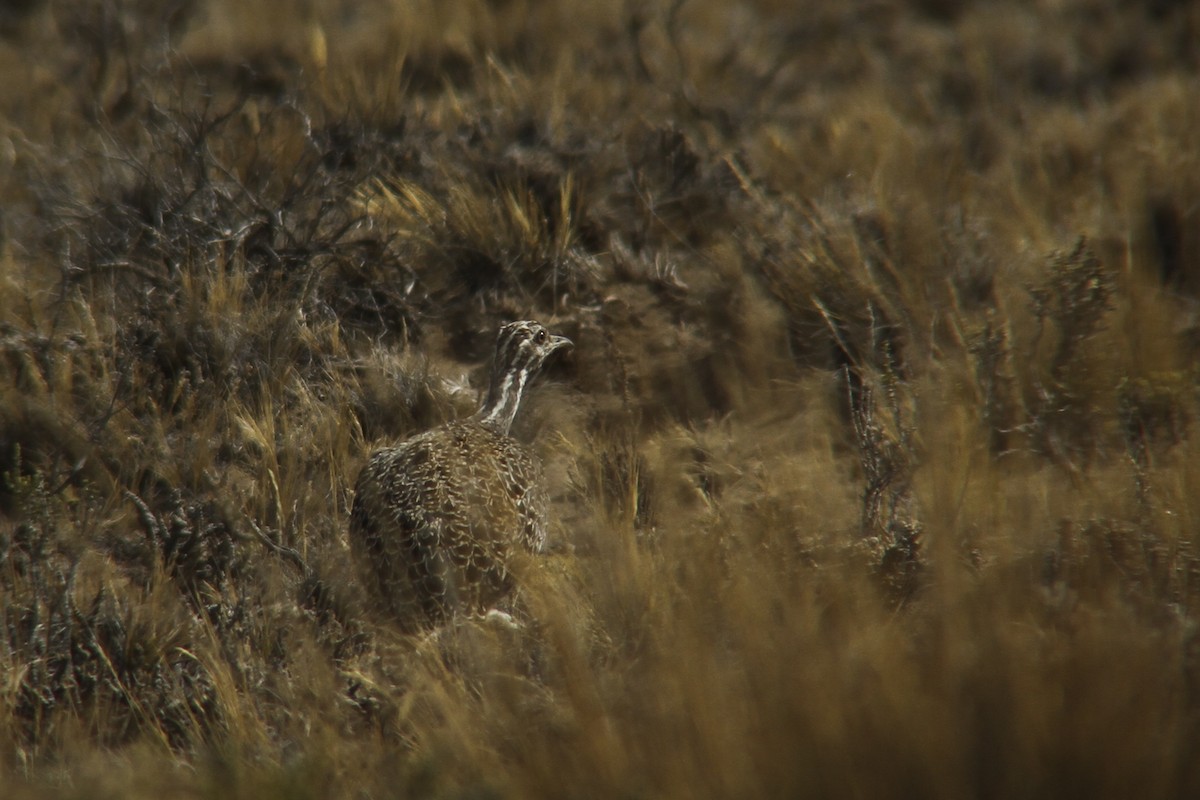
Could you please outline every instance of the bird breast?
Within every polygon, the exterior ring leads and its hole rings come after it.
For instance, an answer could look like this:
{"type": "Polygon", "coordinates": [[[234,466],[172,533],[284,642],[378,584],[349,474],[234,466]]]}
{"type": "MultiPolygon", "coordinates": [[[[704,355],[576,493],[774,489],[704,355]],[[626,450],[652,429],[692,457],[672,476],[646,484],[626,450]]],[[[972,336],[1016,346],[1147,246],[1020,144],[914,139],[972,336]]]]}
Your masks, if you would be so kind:
{"type": "Polygon", "coordinates": [[[377,477],[368,483],[377,488],[387,487],[393,495],[380,504],[395,510],[403,527],[430,527],[470,537],[477,546],[488,543],[499,551],[515,544],[537,552],[543,549],[545,501],[541,487],[541,468],[536,458],[517,440],[470,422],[454,422],[419,435],[395,447],[376,452],[366,469],[377,477]]]}

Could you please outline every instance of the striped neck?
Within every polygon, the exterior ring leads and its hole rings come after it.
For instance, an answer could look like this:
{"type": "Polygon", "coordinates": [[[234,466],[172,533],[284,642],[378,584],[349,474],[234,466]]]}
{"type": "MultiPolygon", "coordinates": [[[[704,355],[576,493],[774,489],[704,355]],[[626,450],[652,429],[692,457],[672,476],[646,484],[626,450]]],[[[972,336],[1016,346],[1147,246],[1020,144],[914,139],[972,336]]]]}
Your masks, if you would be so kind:
{"type": "Polygon", "coordinates": [[[493,370],[487,399],[473,418],[482,425],[502,435],[507,435],[518,411],[524,389],[530,373],[529,368],[513,367],[507,370],[493,370]]]}

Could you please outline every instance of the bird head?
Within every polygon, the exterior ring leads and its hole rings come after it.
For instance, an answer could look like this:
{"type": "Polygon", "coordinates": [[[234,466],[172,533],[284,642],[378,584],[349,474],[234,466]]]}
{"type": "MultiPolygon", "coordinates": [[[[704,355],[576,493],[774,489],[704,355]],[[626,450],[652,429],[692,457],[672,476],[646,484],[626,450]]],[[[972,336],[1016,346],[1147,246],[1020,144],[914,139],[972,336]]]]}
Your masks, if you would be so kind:
{"type": "Polygon", "coordinates": [[[494,370],[498,373],[504,374],[520,371],[530,375],[538,371],[549,357],[557,351],[573,347],[571,340],[564,336],[553,334],[541,323],[530,320],[510,322],[501,327],[497,336],[494,363],[494,370]]]}

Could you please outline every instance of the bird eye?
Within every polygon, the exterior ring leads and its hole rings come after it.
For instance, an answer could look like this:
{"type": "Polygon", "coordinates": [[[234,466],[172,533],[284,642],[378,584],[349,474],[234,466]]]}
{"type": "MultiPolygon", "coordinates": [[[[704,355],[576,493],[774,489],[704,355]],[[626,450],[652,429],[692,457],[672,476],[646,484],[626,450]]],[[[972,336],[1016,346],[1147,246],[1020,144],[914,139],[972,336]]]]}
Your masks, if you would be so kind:
{"type": "Polygon", "coordinates": [[[545,329],[539,329],[535,335],[535,342],[539,344],[543,343],[546,339],[547,335],[545,329]]]}

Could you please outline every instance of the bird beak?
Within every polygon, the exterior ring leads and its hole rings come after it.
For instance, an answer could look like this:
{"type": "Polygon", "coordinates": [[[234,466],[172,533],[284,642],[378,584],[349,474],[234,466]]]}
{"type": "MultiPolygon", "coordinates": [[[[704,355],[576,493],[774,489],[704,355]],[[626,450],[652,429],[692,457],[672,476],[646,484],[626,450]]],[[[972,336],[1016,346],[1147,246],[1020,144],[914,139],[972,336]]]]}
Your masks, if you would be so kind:
{"type": "Polygon", "coordinates": [[[550,352],[557,351],[561,349],[569,349],[574,347],[573,342],[567,337],[556,335],[552,335],[550,352]]]}

